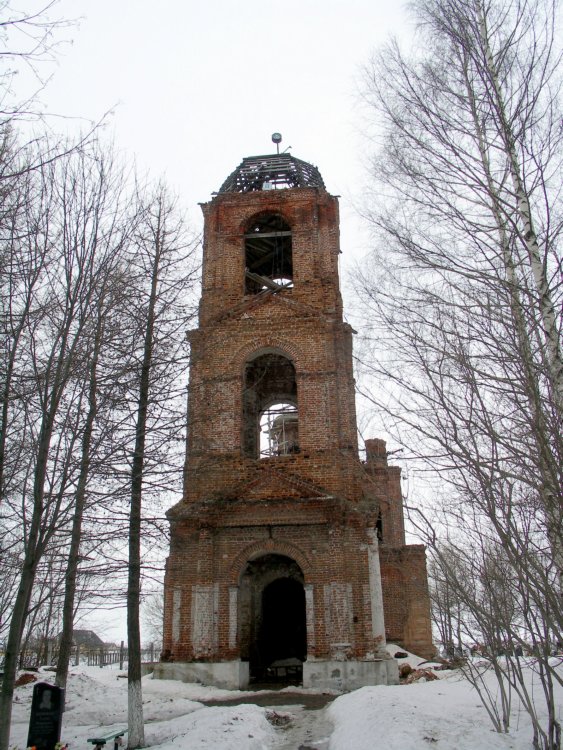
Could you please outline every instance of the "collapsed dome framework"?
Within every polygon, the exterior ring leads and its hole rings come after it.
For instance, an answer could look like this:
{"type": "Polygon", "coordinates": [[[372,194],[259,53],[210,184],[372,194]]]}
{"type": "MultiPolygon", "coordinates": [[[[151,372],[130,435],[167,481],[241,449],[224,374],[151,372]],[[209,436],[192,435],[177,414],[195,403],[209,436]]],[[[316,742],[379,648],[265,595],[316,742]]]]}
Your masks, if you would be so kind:
{"type": "Polygon", "coordinates": [[[287,153],[277,154],[253,156],[245,158],[237,168],[232,172],[219,189],[219,194],[233,192],[239,192],[243,193],[262,190],[312,187],[325,189],[324,182],[318,168],[287,153]]]}

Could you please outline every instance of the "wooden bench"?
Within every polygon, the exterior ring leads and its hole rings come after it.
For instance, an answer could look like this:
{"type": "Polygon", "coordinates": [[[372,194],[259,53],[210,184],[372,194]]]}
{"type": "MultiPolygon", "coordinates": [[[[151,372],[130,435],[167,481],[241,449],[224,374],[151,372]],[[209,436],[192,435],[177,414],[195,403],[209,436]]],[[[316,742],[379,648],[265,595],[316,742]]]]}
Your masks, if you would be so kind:
{"type": "Polygon", "coordinates": [[[92,738],[88,738],[87,742],[92,744],[94,746],[93,750],[103,750],[106,743],[112,740],[114,741],[114,750],[119,750],[119,748],[123,743],[122,737],[127,732],[127,728],[114,730],[110,730],[103,734],[101,732],[92,738]]]}

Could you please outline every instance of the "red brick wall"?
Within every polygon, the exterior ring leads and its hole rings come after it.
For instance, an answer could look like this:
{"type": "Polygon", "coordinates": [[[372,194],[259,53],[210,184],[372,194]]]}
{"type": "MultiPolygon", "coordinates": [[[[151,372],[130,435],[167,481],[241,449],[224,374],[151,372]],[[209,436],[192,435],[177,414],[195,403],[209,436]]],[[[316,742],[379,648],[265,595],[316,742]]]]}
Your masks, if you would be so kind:
{"type": "Polygon", "coordinates": [[[314,625],[310,631],[308,655],[330,658],[336,633],[348,639],[350,657],[364,658],[377,648],[372,633],[368,578],[367,530],[381,513],[384,533],[381,554],[385,614],[388,632],[399,642],[430,650],[428,597],[423,548],[405,547],[399,468],[387,466],[384,441],[368,441],[368,462],[361,465],[358,456],[352,356],[352,329],[343,321],[338,275],[339,232],[337,199],[320,189],[304,188],[246,193],[220,194],[202,207],[205,218],[203,284],[199,328],[191,333],[192,359],[189,388],[188,435],[184,498],[169,511],[172,536],[166,578],[164,649],[176,660],[239,658],[240,644],[231,627],[237,585],[249,560],[272,552],[297,561],[314,605],[314,625]],[[300,453],[256,460],[242,455],[242,395],[245,364],[255,353],[274,350],[292,359],[296,373],[300,453]],[[284,291],[245,295],[244,233],[254,217],[264,211],[278,211],[292,229],[294,286],[284,291]],[[200,622],[193,612],[205,612],[200,622]]]}
{"type": "Polygon", "coordinates": [[[436,654],[432,644],[430,610],[425,553],[424,545],[411,545],[394,548],[382,545],[380,552],[386,632],[387,639],[400,645],[418,655],[430,658],[436,654]]]}

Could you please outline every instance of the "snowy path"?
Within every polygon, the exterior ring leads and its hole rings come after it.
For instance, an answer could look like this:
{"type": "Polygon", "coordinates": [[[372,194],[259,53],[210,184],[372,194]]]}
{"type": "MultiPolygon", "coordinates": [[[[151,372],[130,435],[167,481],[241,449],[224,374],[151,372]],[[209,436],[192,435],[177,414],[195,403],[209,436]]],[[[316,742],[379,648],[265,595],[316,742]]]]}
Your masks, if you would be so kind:
{"type": "Polygon", "coordinates": [[[277,729],[278,737],[272,750],[328,750],[330,737],[333,727],[324,708],[309,710],[302,706],[281,706],[276,710],[292,715],[291,722],[277,729]]]}
{"type": "MultiPolygon", "coordinates": [[[[374,750],[375,745],[386,750],[410,750],[431,747],[442,750],[529,750],[531,746],[531,727],[527,715],[514,697],[510,734],[495,734],[478,696],[461,674],[455,671],[439,673],[441,680],[407,685],[366,687],[338,697],[292,688],[274,691],[271,686],[256,692],[229,691],[174,681],[143,678],[143,702],[147,748],[154,750],[332,750],[374,750]]],[[[115,670],[81,666],[72,670],[69,679],[61,740],[70,744],[70,750],[92,750],[86,739],[102,727],[127,725],[127,685],[124,675],[115,670]]],[[[10,748],[25,750],[33,687],[32,682],[15,690],[10,748]]],[[[536,696],[541,696],[534,660],[524,664],[531,691],[536,696]]],[[[558,683],[556,687],[557,720],[563,721],[563,690],[558,683]]],[[[486,674],[487,686],[494,697],[496,686],[493,674],[486,674]]],[[[43,670],[37,675],[40,681],[53,681],[53,673],[43,670]]],[[[563,676],[563,660],[556,661],[563,676]]]]}
{"type": "Polygon", "coordinates": [[[271,750],[328,750],[330,737],[334,726],[328,717],[326,708],[336,696],[321,694],[282,692],[275,692],[259,692],[251,696],[247,695],[239,700],[221,701],[204,701],[205,706],[253,704],[266,708],[275,729],[276,738],[271,750]]]}

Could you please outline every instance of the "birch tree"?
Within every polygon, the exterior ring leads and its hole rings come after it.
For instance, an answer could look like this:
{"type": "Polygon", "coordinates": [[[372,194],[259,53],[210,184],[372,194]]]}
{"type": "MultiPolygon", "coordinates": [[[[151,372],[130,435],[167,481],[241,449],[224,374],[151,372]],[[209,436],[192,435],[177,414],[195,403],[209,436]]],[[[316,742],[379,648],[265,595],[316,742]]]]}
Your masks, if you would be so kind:
{"type": "Polygon", "coordinates": [[[531,613],[528,623],[540,653],[540,675],[549,721],[534,734],[534,747],[553,748],[561,746],[550,681],[560,679],[549,667],[549,649],[562,633],[560,582],[562,568],[563,483],[561,329],[561,181],[562,136],[559,85],[560,52],[555,41],[555,5],[541,0],[417,0],[412,4],[418,25],[420,53],[409,57],[393,42],[376,57],[366,71],[364,98],[375,123],[373,135],[382,145],[372,160],[373,187],[365,211],[377,239],[377,248],[356,277],[373,328],[362,357],[365,372],[377,377],[377,384],[366,386],[364,396],[386,416],[386,428],[409,450],[413,465],[439,474],[444,501],[437,508],[434,529],[426,529],[428,542],[434,546],[441,535],[459,547],[501,547],[506,560],[531,613]]]}

